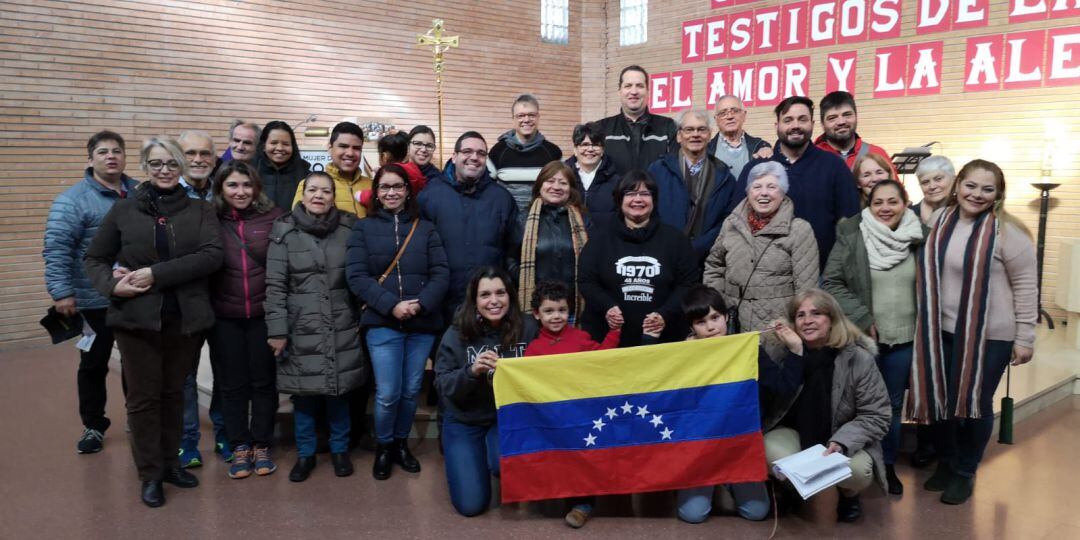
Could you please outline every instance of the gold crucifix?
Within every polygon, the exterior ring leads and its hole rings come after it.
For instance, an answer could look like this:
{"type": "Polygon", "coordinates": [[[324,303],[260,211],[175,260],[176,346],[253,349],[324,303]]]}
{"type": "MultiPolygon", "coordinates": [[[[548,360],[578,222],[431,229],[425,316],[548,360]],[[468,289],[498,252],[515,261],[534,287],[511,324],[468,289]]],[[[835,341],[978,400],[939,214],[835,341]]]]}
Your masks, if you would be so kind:
{"type": "Polygon", "coordinates": [[[443,36],[444,20],[434,18],[432,27],[424,34],[417,34],[417,44],[423,46],[431,46],[434,54],[434,64],[433,68],[436,76],[436,85],[438,120],[438,137],[439,157],[438,166],[442,167],[445,162],[443,155],[443,113],[442,74],[444,67],[444,52],[453,47],[459,47],[459,36],[443,36]]]}

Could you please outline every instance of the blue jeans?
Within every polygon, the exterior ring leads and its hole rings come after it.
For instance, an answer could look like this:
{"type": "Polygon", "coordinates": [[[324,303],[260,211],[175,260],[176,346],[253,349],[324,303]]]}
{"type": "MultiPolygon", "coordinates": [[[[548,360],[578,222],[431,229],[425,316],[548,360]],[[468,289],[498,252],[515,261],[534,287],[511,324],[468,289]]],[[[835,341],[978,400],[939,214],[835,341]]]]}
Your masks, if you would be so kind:
{"type": "MultiPolygon", "coordinates": [[[[191,373],[185,381],[184,392],[183,433],[181,441],[182,446],[197,447],[200,440],[200,432],[198,394],[196,379],[196,373],[191,373]]],[[[222,401],[217,382],[217,377],[215,376],[210,406],[208,415],[212,422],[215,440],[228,440],[225,434],[224,419],[221,408],[222,401]]]]}
{"type": "Polygon", "coordinates": [[[460,423],[444,411],[442,437],[445,466],[451,501],[454,507],[460,514],[469,517],[484,513],[490,504],[492,475],[499,476],[499,445],[497,423],[486,426],[477,426],[460,423]]]}
{"type": "MultiPolygon", "coordinates": [[[[754,482],[725,485],[720,488],[730,488],[736,504],[737,510],[740,516],[747,520],[760,521],[767,517],[769,510],[769,496],[764,482],[754,482]]],[[[701,487],[681,490],[677,492],[678,517],[682,520],[689,523],[700,523],[705,521],[711,512],[712,508],[712,501],[716,486],[701,487]]]]}
{"type": "Polygon", "coordinates": [[[319,407],[325,405],[326,417],[329,429],[329,444],[331,453],[347,453],[348,449],[351,423],[349,409],[349,402],[347,396],[324,396],[315,395],[311,396],[293,396],[294,414],[294,433],[298,457],[313,457],[316,453],[316,415],[319,407]]]}
{"type": "Polygon", "coordinates": [[[402,332],[386,327],[378,327],[368,330],[366,339],[375,378],[375,397],[374,420],[377,441],[381,444],[390,444],[395,439],[408,439],[417,408],[417,396],[420,390],[427,358],[435,338],[433,334],[411,333],[402,332]]]}
{"type": "Polygon", "coordinates": [[[894,464],[901,439],[901,430],[902,408],[905,391],[908,384],[913,352],[913,341],[895,345],[878,344],[879,352],[877,359],[877,365],[882,376],[889,395],[892,414],[890,428],[882,442],[883,459],[885,464],[894,464]]]}

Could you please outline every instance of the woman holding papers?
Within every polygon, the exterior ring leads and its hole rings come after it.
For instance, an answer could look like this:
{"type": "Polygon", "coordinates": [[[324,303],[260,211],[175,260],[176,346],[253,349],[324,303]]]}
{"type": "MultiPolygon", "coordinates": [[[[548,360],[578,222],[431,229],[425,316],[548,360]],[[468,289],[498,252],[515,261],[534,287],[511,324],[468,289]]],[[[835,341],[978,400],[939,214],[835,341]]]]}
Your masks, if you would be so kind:
{"type": "MultiPolygon", "coordinates": [[[[840,495],[837,511],[839,521],[852,522],[860,518],[861,510],[858,494],[876,480],[885,488],[885,477],[880,443],[890,425],[890,405],[888,393],[874,359],[876,348],[873,342],[845,317],[836,300],[826,292],[816,288],[796,295],[789,303],[786,317],[804,343],[802,385],[792,395],[764,404],[765,451],[768,464],[818,444],[826,447],[825,455],[840,451],[850,459],[852,475],[838,484],[840,495]]],[[[770,351],[770,357],[780,358],[783,354],[770,351]]]]}
{"type": "Polygon", "coordinates": [[[448,485],[453,506],[463,516],[473,516],[483,513],[489,506],[491,494],[491,478],[499,473],[499,448],[496,410],[491,378],[501,358],[522,357],[527,344],[537,337],[538,331],[535,318],[522,315],[510,277],[505,271],[491,267],[482,267],[475,270],[467,286],[466,297],[452,325],[442,337],[435,360],[435,385],[440,397],[443,424],[442,441],[448,485]]]}
{"type": "Polygon", "coordinates": [[[915,298],[916,249],[921,245],[924,237],[924,227],[914,211],[909,208],[905,189],[895,180],[882,180],[869,190],[867,198],[868,205],[860,214],[841,221],[837,228],[837,241],[829,256],[823,277],[823,288],[834,296],[849,319],[876,341],[879,350],[878,365],[889,392],[892,409],[892,421],[888,435],[882,442],[889,493],[902,494],[903,486],[893,470],[900,441],[901,411],[912,360],[916,305],[915,298]]]}
{"type": "Polygon", "coordinates": [[[942,503],[962,504],[973,492],[975,472],[991,436],[993,425],[993,395],[1007,366],[1024,364],[1032,359],[1037,315],[1036,252],[1028,230],[1004,210],[1005,182],[1001,169],[992,162],[977,159],[966,164],[956,177],[949,205],[932,218],[932,228],[918,262],[918,309],[915,336],[915,361],[912,366],[909,413],[921,423],[935,422],[935,444],[939,458],[937,470],[924,486],[929,491],[942,491],[942,503]]]}

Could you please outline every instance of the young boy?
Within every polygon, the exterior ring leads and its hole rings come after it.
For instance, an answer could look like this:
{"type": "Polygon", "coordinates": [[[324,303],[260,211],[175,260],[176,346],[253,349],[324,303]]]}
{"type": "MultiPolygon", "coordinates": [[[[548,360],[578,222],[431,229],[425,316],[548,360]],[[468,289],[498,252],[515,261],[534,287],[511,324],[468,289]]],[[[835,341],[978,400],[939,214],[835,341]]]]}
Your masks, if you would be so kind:
{"type": "MultiPolygon", "coordinates": [[[[612,326],[601,344],[595,342],[587,332],[569,325],[569,306],[570,288],[560,281],[545,280],[538,283],[531,299],[533,314],[541,324],[540,335],[527,346],[524,356],[533,356],[580,352],[616,348],[620,339],[620,327],[612,326]]],[[[572,508],[565,517],[566,524],[573,528],[581,528],[588,519],[595,503],[595,497],[581,497],[571,499],[572,508]]]]}
{"type": "MultiPolygon", "coordinates": [[[[802,380],[801,339],[786,325],[778,322],[772,329],[776,331],[778,338],[792,351],[781,365],[772,361],[763,349],[759,350],[759,391],[763,396],[771,393],[790,394],[796,391],[802,380]]],[[[693,332],[687,339],[705,339],[727,335],[727,307],[721,294],[714,289],[699,284],[688,291],[682,301],[682,310],[693,332]]],[[[764,520],[769,513],[769,498],[764,481],[726,485],[735,501],[738,514],[745,519],[757,521],[764,520]]],[[[678,515],[681,520],[691,523],[700,523],[706,520],[712,509],[712,502],[715,486],[678,490],[677,497],[678,515]]]]}
{"type": "Polygon", "coordinates": [[[569,325],[569,304],[570,288],[560,281],[545,280],[538,283],[532,297],[531,304],[535,318],[541,323],[540,335],[526,346],[525,356],[534,356],[581,352],[614,348],[618,345],[620,337],[620,328],[612,326],[602,343],[595,342],[587,332],[569,325]]]}

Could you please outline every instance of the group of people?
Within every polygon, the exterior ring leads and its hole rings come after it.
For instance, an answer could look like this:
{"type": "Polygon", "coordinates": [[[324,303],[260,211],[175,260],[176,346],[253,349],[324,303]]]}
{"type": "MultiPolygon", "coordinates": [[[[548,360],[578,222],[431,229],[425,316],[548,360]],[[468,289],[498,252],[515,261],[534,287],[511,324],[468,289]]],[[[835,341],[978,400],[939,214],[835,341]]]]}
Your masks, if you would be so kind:
{"type": "MultiPolygon", "coordinates": [[[[374,393],[374,478],[386,481],[396,465],[413,474],[422,468],[407,446],[426,365],[432,359],[439,404],[440,436],[451,503],[464,516],[488,509],[499,456],[492,376],[501,359],[708,338],[736,332],[762,331],[759,388],[766,456],[769,462],[818,444],[851,458],[852,477],[839,485],[838,520],[855,521],[861,513],[858,493],[876,481],[894,495],[904,490],[895,470],[906,391],[909,417],[929,426],[919,436],[937,455],[937,469],[924,486],[952,505],[967,501],[992,428],[992,396],[1005,368],[1031,360],[1036,316],[1035,254],[1029,231],[1004,209],[1005,177],[994,163],[976,159],[956,171],[947,157],[929,156],[915,170],[924,198],[914,206],[884,151],[858,137],[855,100],[845,92],[829,93],[819,104],[824,134],[813,142],[815,103],[806,97],[789,97],[776,106],[776,147],[743,131],[747,110],[734,95],[719,99],[713,115],[689,110],[675,120],[648,112],[648,72],[632,65],[619,74],[620,112],[574,128],[572,158],[542,136],[537,98],[523,94],[511,104],[512,128],[490,149],[480,132],[463,132],[441,171],[433,162],[435,134],[424,125],[379,140],[380,166],[372,179],[362,173],[363,130],[349,121],[334,126],[328,144],[331,162],[324,172],[310,172],[288,123],[233,124],[228,152],[217,158],[211,136],[199,130],[145,140],[138,156],[148,181],[139,183],[125,175],[125,142],[107,130],[90,137],[85,178],[58,197],[50,210],[44,248],[47,287],[60,314],[81,314],[94,344],[82,353],[77,379],[83,430],[78,452],[100,452],[106,430],[104,378],[114,339],[120,350],[128,420],[145,505],[164,504],[163,482],[186,488],[199,483],[187,469],[199,464],[197,400],[192,379],[205,340],[215,380],[211,410],[217,449],[235,479],[275,472],[271,450],[279,392],[292,395],[297,455],[289,480],[305,481],[315,468],[319,431],[326,433],[334,474],[351,475],[350,444],[363,430],[369,395],[374,393]]],[[[763,520],[771,508],[765,484],[735,484],[730,490],[744,519],[763,520]]],[[[715,487],[679,491],[679,518],[700,523],[711,513],[715,487]]],[[[591,517],[594,498],[572,500],[565,522],[579,528],[591,517]]]]}

